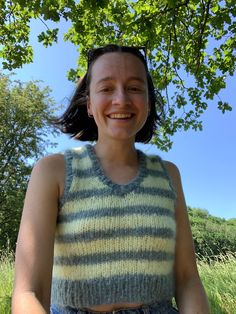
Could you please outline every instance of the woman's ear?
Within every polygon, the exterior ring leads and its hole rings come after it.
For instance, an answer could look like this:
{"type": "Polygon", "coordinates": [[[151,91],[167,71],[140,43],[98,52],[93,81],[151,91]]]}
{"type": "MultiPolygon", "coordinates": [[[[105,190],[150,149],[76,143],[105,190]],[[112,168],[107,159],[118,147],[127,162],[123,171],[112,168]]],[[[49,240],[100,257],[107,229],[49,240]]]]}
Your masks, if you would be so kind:
{"type": "Polygon", "coordinates": [[[90,99],[88,95],[86,97],[87,107],[87,111],[88,117],[92,118],[93,116],[91,112],[90,105],[90,99]]]}

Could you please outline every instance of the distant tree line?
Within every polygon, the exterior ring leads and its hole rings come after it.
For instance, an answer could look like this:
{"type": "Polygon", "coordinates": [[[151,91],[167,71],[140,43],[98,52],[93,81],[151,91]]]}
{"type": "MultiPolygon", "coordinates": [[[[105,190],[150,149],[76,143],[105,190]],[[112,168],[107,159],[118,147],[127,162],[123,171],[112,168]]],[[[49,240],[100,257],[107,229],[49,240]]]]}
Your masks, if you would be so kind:
{"type": "Polygon", "coordinates": [[[188,211],[192,230],[196,253],[199,258],[207,257],[212,258],[220,254],[225,254],[229,252],[236,252],[236,218],[226,220],[226,219],[221,218],[210,215],[208,211],[203,209],[195,208],[188,207],[188,211]]]}

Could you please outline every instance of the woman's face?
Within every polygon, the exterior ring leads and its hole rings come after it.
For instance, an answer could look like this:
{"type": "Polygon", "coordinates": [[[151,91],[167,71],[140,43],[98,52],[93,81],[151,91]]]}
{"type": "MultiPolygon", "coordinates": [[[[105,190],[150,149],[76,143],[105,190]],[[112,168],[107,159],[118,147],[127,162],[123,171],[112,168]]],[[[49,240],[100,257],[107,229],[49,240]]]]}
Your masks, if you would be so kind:
{"type": "Polygon", "coordinates": [[[146,121],[149,112],[148,89],[145,67],[140,60],[135,56],[129,53],[111,52],[113,53],[107,53],[99,57],[92,66],[89,94],[87,105],[89,114],[93,115],[98,128],[98,141],[110,139],[121,140],[129,140],[134,141],[136,133],[141,129],[146,121]]]}

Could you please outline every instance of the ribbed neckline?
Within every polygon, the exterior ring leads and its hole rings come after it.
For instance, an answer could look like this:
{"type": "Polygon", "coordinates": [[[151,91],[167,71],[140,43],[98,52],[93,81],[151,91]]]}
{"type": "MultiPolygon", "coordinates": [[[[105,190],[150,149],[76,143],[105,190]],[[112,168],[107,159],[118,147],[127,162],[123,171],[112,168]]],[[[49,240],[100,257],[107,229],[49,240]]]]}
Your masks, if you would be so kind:
{"type": "Polygon", "coordinates": [[[108,186],[113,189],[118,190],[122,190],[123,192],[127,192],[132,190],[136,187],[139,186],[143,179],[146,175],[147,171],[146,170],[146,158],[145,154],[141,151],[140,150],[136,150],[138,155],[139,167],[139,169],[137,175],[129,182],[125,184],[119,184],[114,182],[108,177],[106,175],[95,152],[94,146],[88,144],[86,145],[85,145],[88,155],[92,162],[92,167],[94,172],[101,181],[108,186]]]}

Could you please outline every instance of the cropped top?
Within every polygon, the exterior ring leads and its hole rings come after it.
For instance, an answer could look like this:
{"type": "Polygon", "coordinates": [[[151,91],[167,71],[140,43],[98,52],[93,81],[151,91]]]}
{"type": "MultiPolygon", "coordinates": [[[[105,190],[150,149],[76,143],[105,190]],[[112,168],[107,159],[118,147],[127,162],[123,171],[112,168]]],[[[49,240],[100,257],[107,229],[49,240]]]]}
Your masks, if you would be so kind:
{"type": "Polygon", "coordinates": [[[127,302],[138,302],[149,304],[160,301],[171,300],[174,294],[174,276],[173,271],[175,248],[176,226],[174,209],[176,195],[170,179],[161,158],[157,156],[148,156],[138,150],[139,164],[139,171],[136,177],[128,184],[120,185],[113,182],[105,175],[96,156],[93,146],[86,145],[80,148],[65,151],[66,175],[64,194],[60,202],[55,238],[51,298],[51,302],[60,306],[70,306],[76,308],[90,307],[103,304],[127,302]]]}

